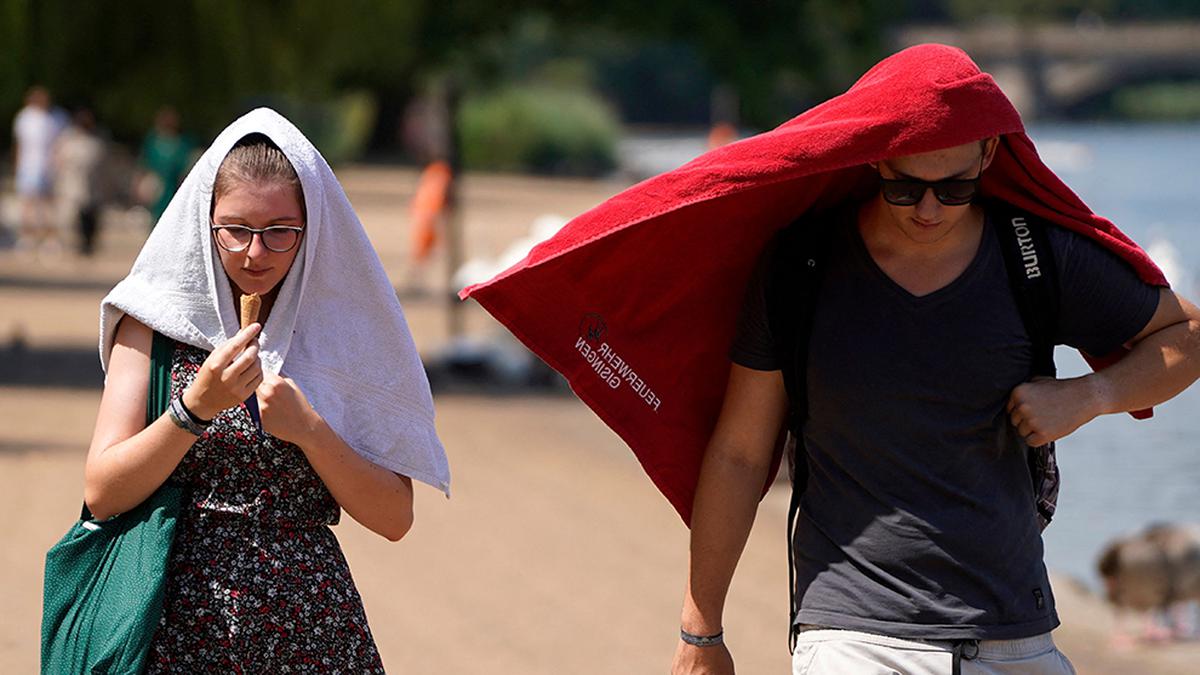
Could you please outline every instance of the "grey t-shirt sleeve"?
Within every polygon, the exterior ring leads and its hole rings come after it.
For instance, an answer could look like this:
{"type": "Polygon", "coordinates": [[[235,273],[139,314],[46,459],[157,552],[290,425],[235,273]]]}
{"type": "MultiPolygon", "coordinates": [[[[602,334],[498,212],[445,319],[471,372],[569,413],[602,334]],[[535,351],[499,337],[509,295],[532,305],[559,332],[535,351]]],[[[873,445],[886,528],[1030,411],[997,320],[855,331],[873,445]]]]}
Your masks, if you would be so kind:
{"type": "Polygon", "coordinates": [[[750,369],[766,371],[779,370],[780,366],[777,359],[767,314],[766,287],[772,249],[768,247],[761,256],[747,285],[734,340],[730,350],[730,357],[733,362],[750,369]]]}
{"type": "Polygon", "coordinates": [[[1147,325],[1157,308],[1159,288],[1141,281],[1131,266],[1100,244],[1084,236],[1059,228],[1052,228],[1049,234],[1055,255],[1061,293],[1058,326],[1058,341],[1096,356],[1103,356],[1114,351],[1130,340],[1147,325]]]}

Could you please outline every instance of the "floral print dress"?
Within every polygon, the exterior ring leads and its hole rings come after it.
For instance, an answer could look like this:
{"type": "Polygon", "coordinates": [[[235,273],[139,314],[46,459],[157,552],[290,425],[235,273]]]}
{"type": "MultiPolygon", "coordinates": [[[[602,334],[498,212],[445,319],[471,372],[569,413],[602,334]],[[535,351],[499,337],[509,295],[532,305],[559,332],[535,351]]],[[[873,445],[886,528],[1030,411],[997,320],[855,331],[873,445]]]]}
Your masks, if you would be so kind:
{"type": "MultiPolygon", "coordinates": [[[[383,673],[383,666],[366,621],[362,603],[339,545],[329,526],[338,523],[341,510],[298,447],[261,432],[244,404],[220,413],[171,474],[191,491],[178,523],[169,565],[163,613],[150,650],[147,672],[219,673],[383,673]]],[[[176,342],[172,365],[172,396],[180,395],[193,379],[208,353],[176,342]]]]}

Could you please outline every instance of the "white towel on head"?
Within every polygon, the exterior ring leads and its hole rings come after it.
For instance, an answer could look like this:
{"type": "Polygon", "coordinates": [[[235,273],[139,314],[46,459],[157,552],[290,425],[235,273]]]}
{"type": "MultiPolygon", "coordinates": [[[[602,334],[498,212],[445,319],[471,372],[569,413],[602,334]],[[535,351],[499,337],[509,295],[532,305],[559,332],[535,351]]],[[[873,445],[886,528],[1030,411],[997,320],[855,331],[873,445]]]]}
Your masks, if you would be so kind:
{"type": "Polygon", "coordinates": [[[126,313],[170,338],[210,351],[239,331],[239,313],[210,235],[210,205],[216,170],[235,143],[252,132],[264,134],[280,147],[300,176],[308,216],[301,250],[283,283],[259,340],[264,370],[292,377],[303,390],[313,407],[356,452],[378,465],[434,486],[449,495],[449,469],[443,448],[435,432],[433,407],[429,384],[393,288],[346,195],[324,158],[296,127],[273,110],[258,108],[235,121],[218,136],[188,175],[144,245],[129,274],[102,300],[100,324],[100,357],[106,371],[118,320],[126,313]]]}

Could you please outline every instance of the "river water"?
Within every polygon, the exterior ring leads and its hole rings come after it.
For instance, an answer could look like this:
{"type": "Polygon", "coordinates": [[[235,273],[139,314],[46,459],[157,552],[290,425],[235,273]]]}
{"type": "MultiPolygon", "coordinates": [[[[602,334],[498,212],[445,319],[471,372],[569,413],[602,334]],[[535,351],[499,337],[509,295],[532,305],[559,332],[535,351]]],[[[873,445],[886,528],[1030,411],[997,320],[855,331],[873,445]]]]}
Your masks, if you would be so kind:
{"type": "MultiPolygon", "coordinates": [[[[1154,418],[1140,422],[1124,414],[1101,417],[1060,442],[1058,454],[1063,480],[1057,517],[1044,536],[1047,566],[1057,573],[1070,575],[1096,588],[1095,559],[1109,540],[1154,522],[1200,521],[1200,384],[1157,408],[1154,418]]],[[[1095,211],[1112,220],[1155,258],[1179,293],[1200,302],[1200,170],[1200,125],[1043,124],[1031,127],[1029,132],[1045,162],[1095,211]]],[[[632,137],[621,146],[621,165],[633,176],[647,176],[673,168],[704,151],[704,138],[694,135],[632,137]]],[[[1061,347],[1055,355],[1062,378],[1089,372],[1075,351],[1061,347]]]]}
{"type": "MultiPolygon", "coordinates": [[[[1058,516],[1044,535],[1047,566],[1096,585],[1095,558],[1109,539],[1158,521],[1200,521],[1200,384],[1158,407],[1153,418],[1140,422],[1124,414],[1098,418],[1059,443],[1058,456],[1063,477],[1058,516]]],[[[1197,274],[1200,270],[1200,212],[1195,203],[1200,194],[1200,124],[1172,126],[1116,125],[1045,125],[1032,128],[1030,134],[1047,164],[1096,212],[1106,216],[1151,253],[1178,292],[1198,302],[1197,274]]],[[[1076,352],[1061,347],[1056,354],[1061,376],[1074,376],[1088,371],[1076,352]]]]}

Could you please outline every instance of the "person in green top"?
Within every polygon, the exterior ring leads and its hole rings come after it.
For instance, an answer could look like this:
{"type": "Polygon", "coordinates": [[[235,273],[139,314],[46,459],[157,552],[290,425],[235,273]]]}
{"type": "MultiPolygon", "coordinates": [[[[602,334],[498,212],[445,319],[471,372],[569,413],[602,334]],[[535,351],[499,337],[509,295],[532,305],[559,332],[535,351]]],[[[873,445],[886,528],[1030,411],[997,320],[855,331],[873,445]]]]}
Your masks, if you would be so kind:
{"type": "Polygon", "coordinates": [[[149,205],[151,210],[151,228],[158,222],[190,166],[194,145],[193,140],[188,136],[180,133],[180,121],[178,112],[172,106],[163,106],[156,114],[153,127],[143,141],[140,156],[140,165],[148,174],[153,176],[159,188],[149,205]]]}

